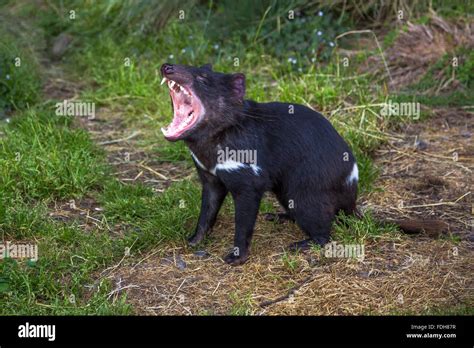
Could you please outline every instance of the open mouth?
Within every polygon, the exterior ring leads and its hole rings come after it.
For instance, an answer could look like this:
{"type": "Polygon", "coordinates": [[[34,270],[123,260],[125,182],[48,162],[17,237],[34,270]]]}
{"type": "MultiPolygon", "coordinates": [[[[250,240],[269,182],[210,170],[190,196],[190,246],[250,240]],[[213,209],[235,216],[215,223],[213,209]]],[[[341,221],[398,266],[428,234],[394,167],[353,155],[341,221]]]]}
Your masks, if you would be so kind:
{"type": "Polygon", "coordinates": [[[164,77],[161,83],[162,84],[166,82],[169,88],[172,101],[173,113],[174,113],[172,122],[167,127],[161,128],[161,130],[166,138],[170,140],[176,140],[184,133],[194,127],[198,121],[203,109],[202,105],[198,98],[194,95],[190,89],[177,83],[176,81],[164,77]]]}

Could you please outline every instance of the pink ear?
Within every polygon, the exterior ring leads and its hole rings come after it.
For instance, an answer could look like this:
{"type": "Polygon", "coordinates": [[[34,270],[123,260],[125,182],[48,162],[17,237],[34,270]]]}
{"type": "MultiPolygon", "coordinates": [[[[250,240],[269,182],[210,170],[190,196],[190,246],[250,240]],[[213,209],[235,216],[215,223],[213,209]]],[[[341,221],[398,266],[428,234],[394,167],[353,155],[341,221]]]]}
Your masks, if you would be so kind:
{"type": "Polygon", "coordinates": [[[239,99],[243,99],[245,95],[245,75],[241,73],[237,73],[232,75],[232,81],[233,89],[235,93],[239,99]]]}

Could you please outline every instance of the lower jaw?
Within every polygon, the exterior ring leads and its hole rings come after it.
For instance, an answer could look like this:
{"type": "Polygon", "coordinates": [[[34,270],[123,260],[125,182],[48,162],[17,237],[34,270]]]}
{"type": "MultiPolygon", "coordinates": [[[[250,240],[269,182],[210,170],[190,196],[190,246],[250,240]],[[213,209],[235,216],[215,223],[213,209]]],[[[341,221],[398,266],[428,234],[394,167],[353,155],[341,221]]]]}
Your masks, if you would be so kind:
{"type": "Polygon", "coordinates": [[[183,134],[182,134],[175,136],[176,135],[171,136],[168,136],[164,135],[164,136],[167,141],[174,142],[178,141],[182,139],[183,134]]]}
{"type": "Polygon", "coordinates": [[[194,128],[194,124],[193,126],[184,130],[178,134],[168,135],[166,135],[164,134],[165,139],[172,142],[180,140],[186,138],[187,134],[189,134],[189,131],[193,129],[194,128]]]}

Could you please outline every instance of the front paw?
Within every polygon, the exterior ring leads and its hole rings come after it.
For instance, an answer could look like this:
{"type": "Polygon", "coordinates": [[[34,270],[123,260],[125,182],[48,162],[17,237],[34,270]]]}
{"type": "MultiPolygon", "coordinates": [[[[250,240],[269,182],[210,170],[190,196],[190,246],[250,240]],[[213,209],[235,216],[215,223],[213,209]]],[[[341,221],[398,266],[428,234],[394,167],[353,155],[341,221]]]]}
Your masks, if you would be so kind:
{"type": "Polygon", "coordinates": [[[198,244],[203,240],[204,236],[204,234],[200,234],[196,233],[189,237],[188,240],[188,245],[192,247],[196,246],[198,244]]]}
{"type": "Polygon", "coordinates": [[[232,252],[230,253],[224,257],[224,261],[228,264],[234,266],[242,265],[243,264],[247,261],[248,257],[248,254],[246,253],[242,255],[238,255],[234,252],[232,252]]]}

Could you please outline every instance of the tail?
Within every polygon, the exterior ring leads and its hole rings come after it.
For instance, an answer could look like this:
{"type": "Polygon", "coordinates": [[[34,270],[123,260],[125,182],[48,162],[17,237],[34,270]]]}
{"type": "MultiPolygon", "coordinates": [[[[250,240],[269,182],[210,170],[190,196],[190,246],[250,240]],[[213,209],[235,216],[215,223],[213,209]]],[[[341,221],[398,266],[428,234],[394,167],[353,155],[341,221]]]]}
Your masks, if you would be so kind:
{"type": "MultiPolygon", "coordinates": [[[[431,237],[438,237],[443,234],[447,234],[449,231],[449,224],[441,220],[437,219],[398,219],[396,220],[379,220],[377,221],[383,224],[388,224],[388,223],[396,225],[397,227],[405,233],[410,235],[423,233],[431,237]]],[[[353,213],[357,218],[362,218],[363,214],[356,208],[353,213]]]]}
{"type": "Polygon", "coordinates": [[[431,237],[438,237],[449,232],[449,224],[443,221],[436,219],[408,219],[404,220],[392,220],[382,221],[382,222],[395,224],[398,227],[404,232],[408,234],[414,234],[423,233],[431,237]]]}

